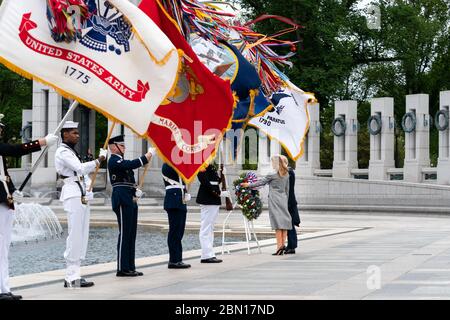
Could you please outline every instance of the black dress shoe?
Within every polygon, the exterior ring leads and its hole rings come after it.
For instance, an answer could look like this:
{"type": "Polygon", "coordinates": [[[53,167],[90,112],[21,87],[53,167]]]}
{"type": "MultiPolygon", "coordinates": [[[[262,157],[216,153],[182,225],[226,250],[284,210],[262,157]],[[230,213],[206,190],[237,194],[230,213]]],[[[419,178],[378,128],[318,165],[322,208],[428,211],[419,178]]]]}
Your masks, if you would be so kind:
{"type": "Polygon", "coordinates": [[[295,249],[285,249],[284,254],[295,254],[295,249]]]}
{"type": "Polygon", "coordinates": [[[83,278],[69,282],[65,280],[64,283],[64,287],[67,288],[80,288],[90,287],[94,286],[94,282],[89,282],[87,281],[83,278]]]}
{"type": "Polygon", "coordinates": [[[1,294],[0,295],[0,301],[11,301],[15,300],[12,296],[7,293],[3,293],[1,294]]]}
{"type": "Polygon", "coordinates": [[[224,261],[220,259],[215,258],[217,257],[211,257],[213,258],[203,259],[202,258],[201,263],[220,263],[224,261]]]}
{"type": "Polygon", "coordinates": [[[191,267],[191,265],[190,264],[186,264],[182,262],[173,263],[169,262],[168,267],[170,269],[186,269],[191,267]]]}
{"type": "Polygon", "coordinates": [[[7,293],[8,296],[9,294],[10,298],[11,296],[13,300],[21,300],[22,298],[22,296],[20,295],[15,295],[11,292],[7,293]]]}
{"type": "Polygon", "coordinates": [[[136,276],[141,276],[145,275],[141,272],[135,270],[134,272],[138,275],[136,276]]]}
{"type": "Polygon", "coordinates": [[[133,277],[142,276],[143,274],[143,273],[135,271],[118,271],[116,274],[117,277],[133,277]]]}

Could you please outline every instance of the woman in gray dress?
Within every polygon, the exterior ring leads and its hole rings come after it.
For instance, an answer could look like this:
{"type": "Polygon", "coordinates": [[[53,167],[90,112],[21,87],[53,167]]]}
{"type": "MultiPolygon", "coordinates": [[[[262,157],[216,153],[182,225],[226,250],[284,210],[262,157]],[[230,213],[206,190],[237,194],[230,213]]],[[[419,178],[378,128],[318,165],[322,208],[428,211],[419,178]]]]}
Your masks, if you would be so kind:
{"type": "Polygon", "coordinates": [[[245,188],[248,187],[252,188],[266,185],[269,184],[269,216],[272,229],[276,231],[277,247],[277,251],[272,255],[283,255],[285,248],[285,244],[287,237],[287,231],[292,229],[292,219],[288,209],[289,182],[288,161],[286,157],[282,155],[274,155],[271,159],[273,169],[277,172],[267,175],[262,179],[254,183],[242,183],[241,186],[245,188]]]}

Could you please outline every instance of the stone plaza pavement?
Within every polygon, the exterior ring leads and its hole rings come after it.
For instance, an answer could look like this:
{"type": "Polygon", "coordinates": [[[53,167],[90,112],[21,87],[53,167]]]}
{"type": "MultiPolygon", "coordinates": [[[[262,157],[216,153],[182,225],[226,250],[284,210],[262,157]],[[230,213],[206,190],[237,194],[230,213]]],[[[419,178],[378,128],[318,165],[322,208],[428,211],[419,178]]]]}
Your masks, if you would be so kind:
{"type": "MultiPolygon", "coordinates": [[[[185,270],[167,269],[167,255],[141,259],[137,261],[138,270],[143,271],[145,276],[136,278],[115,278],[115,263],[83,267],[83,276],[96,282],[94,287],[85,289],[64,289],[62,283],[64,270],[12,278],[11,283],[15,293],[23,295],[25,299],[171,299],[254,299],[450,299],[450,216],[349,214],[323,214],[303,212],[299,247],[295,255],[271,256],[275,249],[274,240],[261,240],[262,254],[254,248],[249,256],[245,245],[237,244],[230,246],[231,254],[220,255],[221,248],[217,248],[218,257],[225,260],[220,264],[200,264],[198,250],[184,253],[185,262],[192,264],[192,268],[185,270]]],[[[140,217],[141,224],[164,223],[165,213],[143,213],[140,217]]],[[[258,230],[268,229],[267,211],[256,223],[258,230]]],[[[199,212],[192,212],[188,217],[190,227],[195,228],[199,220],[199,212]]],[[[107,220],[108,214],[94,211],[92,221],[107,220]]],[[[240,225],[240,215],[233,217],[231,224],[240,225]]],[[[221,220],[216,229],[221,229],[221,220]]],[[[223,220],[224,212],[219,219],[223,220]]]]}

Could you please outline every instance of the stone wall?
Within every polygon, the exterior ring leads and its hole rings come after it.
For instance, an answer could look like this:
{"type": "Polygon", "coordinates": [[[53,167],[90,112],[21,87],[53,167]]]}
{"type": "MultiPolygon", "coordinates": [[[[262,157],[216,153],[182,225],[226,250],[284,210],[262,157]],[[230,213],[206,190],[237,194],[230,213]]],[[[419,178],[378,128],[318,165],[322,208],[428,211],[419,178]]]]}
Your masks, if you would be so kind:
{"type": "Polygon", "coordinates": [[[393,181],[373,181],[353,179],[344,179],[312,177],[297,178],[296,187],[296,192],[299,203],[306,209],[313,210],[329,210],[346,211],[350,209],[362,211],[386,211],[429,212],[450,213],[450,187],[432,184],[399,182],[393,181]]]}

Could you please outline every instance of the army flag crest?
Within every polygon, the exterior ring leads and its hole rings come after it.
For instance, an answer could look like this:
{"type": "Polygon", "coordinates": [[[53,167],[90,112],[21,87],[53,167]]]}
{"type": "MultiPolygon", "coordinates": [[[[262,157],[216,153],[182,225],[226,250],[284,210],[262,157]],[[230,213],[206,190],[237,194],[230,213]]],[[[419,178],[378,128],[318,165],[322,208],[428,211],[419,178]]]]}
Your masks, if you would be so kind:
{"type": "Polygon", "coordinates": [[[167,97],[175,85],[180,64],[179,52],[161,30],[145,14],[129,1],[123,0],[84,0],[85,8],[88,12],[80,23],[80,31],[71,42],[58,40],[52,33],[56,28],[54,20],[48,18],[50,14],[45,0],[4,0],[0,8],[0,62],[21,75],[44,83],[54,88],[65,97],[72,98],[112,119],[125,124],[140,136],[145,136],[155,110],[167,97]]]}

